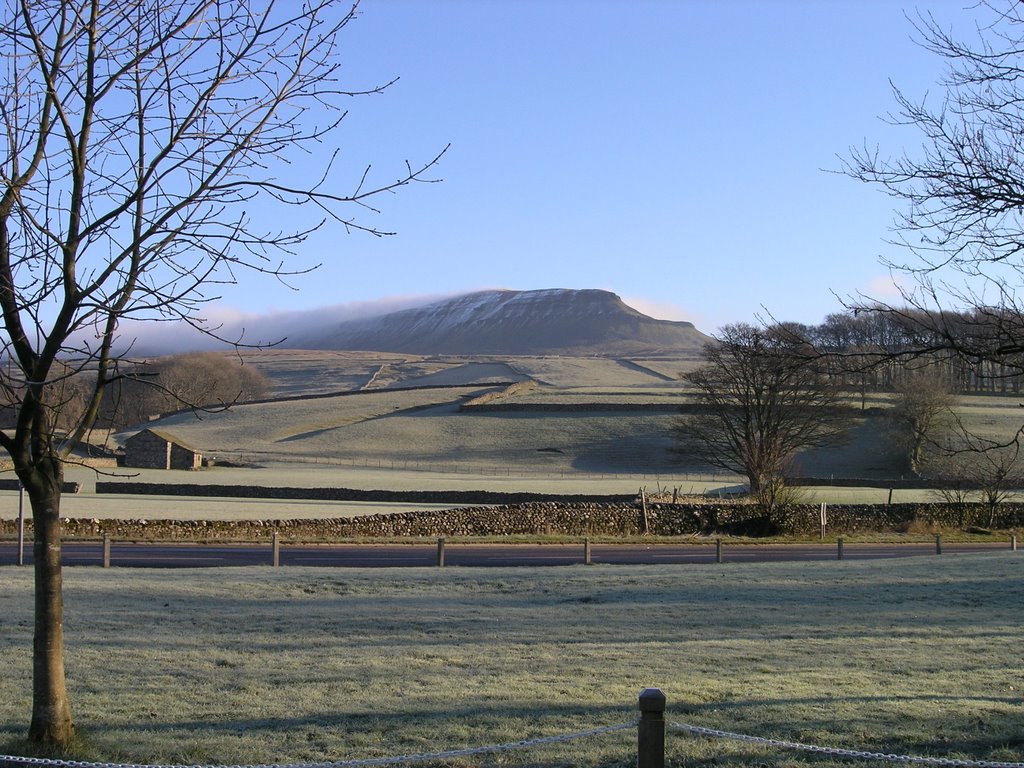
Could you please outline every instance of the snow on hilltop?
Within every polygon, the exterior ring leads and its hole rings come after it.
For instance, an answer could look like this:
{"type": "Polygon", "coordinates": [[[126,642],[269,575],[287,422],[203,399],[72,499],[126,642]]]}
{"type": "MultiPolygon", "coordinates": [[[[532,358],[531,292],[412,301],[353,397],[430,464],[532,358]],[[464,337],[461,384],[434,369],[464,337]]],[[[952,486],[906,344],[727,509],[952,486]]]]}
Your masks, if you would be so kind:
{"type": "Polygon", "coordinates": [[[657,320],[626,306],[616,294],[601,290],[548,289],[528,291],[494,290],[475,292],[371,318],[350,320],[289,340],[287,347],[313,349],[366,350],[427,355],[432,354],[486,355],[493,354],[574,354],[612,356],[645,352],[689,352],[699,350],[707,339],[691,323],[657,320]]]}

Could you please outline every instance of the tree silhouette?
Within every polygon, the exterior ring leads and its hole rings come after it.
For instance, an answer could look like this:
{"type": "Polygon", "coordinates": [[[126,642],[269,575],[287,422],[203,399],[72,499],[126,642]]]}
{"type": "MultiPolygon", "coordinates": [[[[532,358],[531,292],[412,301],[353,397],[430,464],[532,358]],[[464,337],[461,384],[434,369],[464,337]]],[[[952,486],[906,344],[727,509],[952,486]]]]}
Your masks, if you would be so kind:
{"type": "Polygon", "coordinates": [[[3,402],[12,412],[14,428],[0,434],[30,501],[34,528],[35,608],[31,740],[59,747],[68,745],[74,728],[65,686],[62,615],[60,501],[65,462],[94,425],[107,385],[123,374],[117,332],[123,319],[178,320],[215,335],[200,313],[217,285],[234,282],[246,271],[281,279],[309,268],[288,264],[297,245],[325,223],[385,235],[347,213],[370,210],[376,196],[426,178],[440,155],[376,184],[368,171],[342,185],[331,167],[338,150],[331,144],[344,117],[343,101],[355,95],[380,93],[387,85],[349,91],[341,86],[340,36],[355,17],[356,7],[327,0],[282,1],[264,0],[13,0],[0,7],[0,43],[6,75],[0,83],[0,176],[0,310],[2,314],[3,402]],[[57,429],[71,379],[91,382],[75,422],[57,429]],[[252,211],[267,204],[295,208],[301,224],[286,230],[252,211]],[[310,152],[323,158],[323,174],[310,179],[290,161],[310,152]]]}

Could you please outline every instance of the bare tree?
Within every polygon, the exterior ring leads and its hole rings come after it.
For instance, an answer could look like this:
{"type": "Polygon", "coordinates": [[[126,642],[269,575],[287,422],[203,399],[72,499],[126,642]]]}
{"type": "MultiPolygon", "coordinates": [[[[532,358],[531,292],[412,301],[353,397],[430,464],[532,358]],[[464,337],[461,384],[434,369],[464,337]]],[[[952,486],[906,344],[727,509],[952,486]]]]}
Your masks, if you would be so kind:
{"type": "Polygon", "coordinates": [[[223,409],[238,403],[259,399],[265,396],[269,388],[269,381],[254,365],[245,363],[239,356],[208,351],[168,356],[126,367],[121,378],[107,385],[97,424],[116,430],[124,429],[159,414],[184,409],[208,410],[223,409]]]}
{"type": "Polygon", "coordinates": [[[969,467],[970,476],[979,489],[981,500],[987,512],[987,527],[992,528],[995,524],[996,516],[999,506],[1008,499],[1015,489],[1020,488],[1024,475],[1019,464],[1020,452],[1017,443],[1007,446],[1003,445],[977,448],[972,452],[973,459],[969,467]]]}
{"type": "Polygon", "coordinates": [[[716,467],[745,475],[752,495],[771,515],[784,497],[784,475],[797,451],[824,445],[838,438],[848,423],[848,408],[841,405],[841,396],[820,367],[824,359],[783,325],[763,328],[745,324],[725,325],[716,341],[705,347],[705,365],[683,377],[697,392],[697,412],[680,417],[675,428],[683,451],[716,467]]]}
{"type": "Polygon", "coordinates": [[[65,683],[59,501],[66,459],[94,425],[106,386],[123,373],[114,342],[125,318],[178,320],[212,333],[200,311],[218,284],[231,283],[246,269],[281,279],[305,268],[285,266],[295,247],[325,222],[384,235],[345,213],[369,209],[374,196],[426,178],[437,157],[376,185],[368,172],[353,178],[343,193],[331,165],[337,152],[330,144],[343,117],[342,102],[353,95],[379,93],[385,86],[347,91],[340,83],[339,36],[354,18],[355,7],[330,0],[291,2],[268,0],[12,0],[0,6],[0,47],[5,75],[0,85],[0,177],[0,311],[3,315],[2,354],[13,370],[0,383],[15,426],[0,438],[30,499],[34,526],[35,610],[31,740],[63,748],[74,734],[65,683]],[[83,409],[64,434],[56,431],[66,399],[64,384],[79,375],[93,382],[83,409]],[[269,218],[251,215],[255,207],[267,204],[293,207],[305,222],[280,231],[269,218]],[[310,152],[323,158],[323,176],[311,179],[289,161],[310,152]]]}
{"type": "Polygon", "coordinates": [[[905,307],[874,305],[869,310],[898,318],[915,329],[916,345],[903,354],[950,352],[975,365],[982,376],[1011,377],[1024,372],[1024,308],[1019,295],[1024,273],[1024,42],[1024,6],[1010,0],[983,1],[970,7],[970,26],[976,31],[966,39],[958,39],[925,11],[914,23],[922,45],[948,64],[938,99],[917,99],[894,87],[896,109],[890,120],[915,132],[920,140],[904,142],[919,149],[889,158],[869,146],[852,151],[844,169],[852,177],[879,187],[899,201],[895,242],[905,247],[912,258],[888,266],[916,277],[916,287],[905,290],[905,307]],[[949,314],[948,309],[965,310],[966,315],[949,314]]]}
{"type": "Polygon", "coordinates": [[[969,497],[976,494],[986,513],[986,524],[988,528],[994,527],[999,506],[1024,484],[1024,475],[1020,463],[1020,446],[1016,443],[1005,445],[993,440],[981,438],[964,433],[964,440],[953,449],[939,456],[928,470],[942,482],[939,490],[940,496],[948,503],[964,511],[969,497]]]}
{"type": "Polygon", "coordinates": [[[895,396],[890,416],[895,427],[898,438],[905,450],[906,460],[911,472],[918,476],[921,472],[926,448],[930,446],[944,451],[950,447],[944,444],[944,438],[948,437],[957,423],[954,411],[958,400],[941,374],[927,367],[907,369],[895,387],[895,396]]]}

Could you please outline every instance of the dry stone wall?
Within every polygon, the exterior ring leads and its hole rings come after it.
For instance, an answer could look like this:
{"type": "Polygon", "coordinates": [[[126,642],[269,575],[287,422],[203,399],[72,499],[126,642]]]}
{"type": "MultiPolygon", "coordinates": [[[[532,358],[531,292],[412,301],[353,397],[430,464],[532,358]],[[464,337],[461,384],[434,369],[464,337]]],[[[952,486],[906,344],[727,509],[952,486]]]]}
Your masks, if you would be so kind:
{"type": "Polygon", "coordinates": [[[305,499],[339,501],[390,502],[432,504],[519,504],[542,501],[627,503],[633,499],[633,495],[623,494],[602,495],[584,494],[554,494],[474,490],[458,491],[399,491],[334,487],[282,487],[235,485],[96,481],[96,492],[100,494],[117,494],[274,499],[305,499]]]}
{"type": "MultiPolygon", "coordinates": [[[[621,536],[647,534],[658,536],[736,534],[755,535],[766,532],[766,522],[755,506],[739,502],[665,503],[648,504],[646,515],[641,504],[534,502],[521,504],[412,512],[341,519],[248,521],[108,520],[65,520],[67,537],[96,538],[105,534],[117,539],[226,539],[249,540],[269,539],[274,531],[287,538],[307,540],[386,537],[566,535],[573,536],[596,535],[621,536]]],[[[973,526],[988,527],[988,510],[979,505],[956,508],[926,504],[897,504],[889,505],[830,505],[828,509],[829,532],[836,534],[876,531],[904,531],[916,523],[941,529],[961,529],[973,526]]],[[[819,532],[820,521],[818,505],[795,505],[774,518],[774,532],[807,536],[819,532]]],[[[1024,527],[1024,504],[1001,504],[992,527],[1004,530],[1024,527]]],[[[0,535],[14,535],[16,521],[0,520],[0,535]]]]}

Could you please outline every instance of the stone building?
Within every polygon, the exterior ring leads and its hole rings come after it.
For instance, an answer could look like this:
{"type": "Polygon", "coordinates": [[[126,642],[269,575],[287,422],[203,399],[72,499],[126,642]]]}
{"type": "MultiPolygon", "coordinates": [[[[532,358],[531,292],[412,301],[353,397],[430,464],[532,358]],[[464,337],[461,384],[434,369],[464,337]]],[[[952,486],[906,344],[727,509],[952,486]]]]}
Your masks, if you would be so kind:
{"type": "Polygon", "coordinates": [[[128,467],[163,469],[199,469],[202,463],[202,454],[166,432],[146,428],[124,442],[125,456],[124,465],[128,467]]]}

